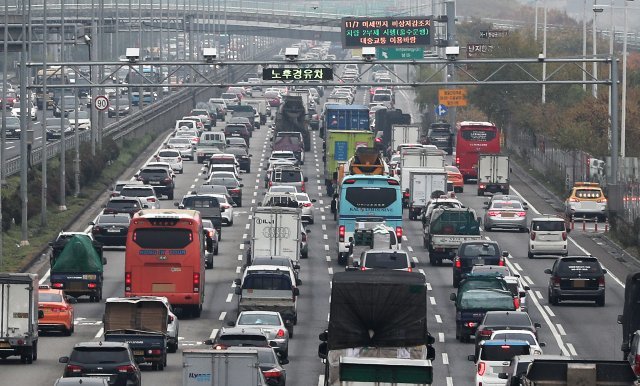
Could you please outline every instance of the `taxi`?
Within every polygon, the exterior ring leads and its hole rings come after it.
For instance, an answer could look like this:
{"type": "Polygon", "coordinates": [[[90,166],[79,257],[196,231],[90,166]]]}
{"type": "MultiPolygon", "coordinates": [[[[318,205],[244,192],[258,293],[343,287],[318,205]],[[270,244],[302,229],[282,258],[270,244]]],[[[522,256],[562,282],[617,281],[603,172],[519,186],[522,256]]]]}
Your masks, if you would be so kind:
{"type": "Polygon", "coordinates": [[[569,221],[575,217],[594,217],[598,220],[604,221],[607,216],[607,200],[599,184],[594,182],[576,182],[571,190],[570,194],[565,203],[565,213],[569,221]]]}
{"type": "Polygon", "coordinates": [[[454,192],[458,193],[462,193],[464,189],[464,180],[462,174],[456,166],[444,166],[448,176],[447,182],[452,184],[454,188],[454,192]]]}
{"type": "Polygon", "coordinates": [[[62,290],[54,289],[47,285],[41,285],[39,288],[39,301],[38,306],[44,313],[44,317],[39,319],[39,329],[45,331],[61,331],[64,335],[69,336],[74,332],[74,310],[73,306],[76,302],[75,298],[66,296],[62,290]]]}

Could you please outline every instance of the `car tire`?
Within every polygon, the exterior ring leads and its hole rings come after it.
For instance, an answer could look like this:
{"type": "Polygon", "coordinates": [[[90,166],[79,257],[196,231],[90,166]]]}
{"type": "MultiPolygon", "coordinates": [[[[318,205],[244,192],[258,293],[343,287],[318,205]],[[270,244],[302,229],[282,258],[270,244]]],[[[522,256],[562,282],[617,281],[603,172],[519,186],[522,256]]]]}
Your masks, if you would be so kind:
{"type": "Polygon", "coordinates": [[[38,341],[36,341],[33,343],[32,350],[32,359],[33,361],[37,361],[38,357],[38,341]]]}
{"type": "Polygon", "coordinates": [[[492,227],[488,226],[485,226],[485,231],[490,232],[492,231],[492,227]]]}
{"type": "Polygon", "coordinates": [[[169,200],[173,200],[174,198],[174,192],[172,189],[168,194],[167,196],[169,200]]]}
{"type": "Polygon", "coordinates": [[[559,300],[557,296],[553,296],[550,292],[548,295],[548,300],[549,304],[556,306],[559,304],[559,300]]]}
{"type": "Polygon", "coordinates": [[[480,189],[478,189],[477,192],[477,196],[484,196],[484,190],[480,189]]]}
{"type": "Polygon", "coordinates": [[[178,344],[176,343],[170,343],[172,344],[168,344],[167,352],[170,353],[176,353],[178,349],[178,344]]]}
{"type": "Polygon", "coordinates": [[[435,257],[429,256],[429,259],[430,265],[435,266],[437,265],[437,259],[435,257]]]}
{"type": "Polygon", "coordinates": [[[595,302],[598,307],[604,307],[605,305],[605,296],[603,293],[603,295],[597,298],[595,302]]]}
{"type": "Polygon", "coordinates": [[[25,364],[32,364],[33,360],[33,355],[30,349],[28,352],[22,353],[20,358],[22,363],[25,364]]]}
{"type": "Polygon", "coordinates": [[[239,200],[237,204],[237,207],[242,207],[242,200],[239,200]]]}
{"type": "Polygon", "coordinates": [[[527,255],[529,259],[533,259],[534,258],[534,254],[533,253],[529,251],[527,255]]]}
{"type": "Polygon", "coordinates": [[[309,219],[309,224],[312,225],[314,224],[314,219],[312,218],[309,219]]]}
{"type": "Polygon", "coordinates": [[[287,326],[287,330],[289,334],[289,337],[290,339],[294,337],[294,328],[293,326],[289,326],[288,328],[287,326]]]}
{"type": "Polygon", "coordinates": [[[338,262],[339,265],[343,265],[343,266],[347,264],[347,258],[346,254],[342,253],[339,253],[337,258],[338,262]]]}
{"type": "Polygon", "coordinates": [[[217,245],[214,249],[213,253],[214,255],[218,255],[218,247],[217,245]]]}
{"type": "Polygon", "coordinates": [[[459,287],[460,279],[455,277],[454,275],[452,281],[453,282],[453,286],[454,288],[458,288],[459,287]]]}
{"type": "Polygon", "coordinates": [[[63,328],[63,331],[62,332],[64,336],[68,336],[67,337],[72,335],[72,331],[73,332],[71,328],[67,329],[68,328],[63,328]]]}

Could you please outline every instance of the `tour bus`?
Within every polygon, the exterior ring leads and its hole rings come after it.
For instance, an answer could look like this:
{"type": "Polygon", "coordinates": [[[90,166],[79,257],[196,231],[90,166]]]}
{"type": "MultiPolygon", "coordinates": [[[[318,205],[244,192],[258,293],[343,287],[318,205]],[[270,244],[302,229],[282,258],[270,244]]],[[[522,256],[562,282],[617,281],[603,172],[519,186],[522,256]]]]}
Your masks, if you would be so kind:
{"type": "Polygon", "coordinates": [[[394,229],[399,243],[401,242],[403,230],[402,225],[402,197],[400,185],[398,178],[383,175],[349,175],[344,177],[340,185],[338,204],[338,262],[345,265],[348,261],[350,240],[354,233],[356,222],[363,222],[373,218],[382,220],[385,225],[394,229]]]}
{"type": "Polygon", "coordinates": [[[199,212],[193,210],[171,209],[147,209],[137,212],[131,220],[126,243],[124,284],[126,297],[137,296],[165,296],[173,306],[191,314],[196,317],[200,316],[204,299],[205,248],[209,248],[199,212]]]}
{"type": "Polygon", "coordinates": [[[456,146],[455,165],[460,171],[465,181],[469,179],[477,179],[479,156],[481,154],[499,154],[501,150],[500,133],[498,129],[494,124],[487,122],[479,122],[463,121],[457,123],[457,133],[456,146]]]}

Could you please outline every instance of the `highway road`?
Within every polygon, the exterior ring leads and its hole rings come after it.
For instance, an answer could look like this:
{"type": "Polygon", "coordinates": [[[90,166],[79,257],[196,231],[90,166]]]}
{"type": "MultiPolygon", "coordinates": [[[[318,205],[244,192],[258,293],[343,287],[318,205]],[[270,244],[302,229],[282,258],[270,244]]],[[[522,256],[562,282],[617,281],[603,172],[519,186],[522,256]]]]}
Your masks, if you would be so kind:
{"type": "MultiPolygon", "coordinates": [[[[620,359],[621,334],[615,318],[622,311],[623,293],[622,279],[634,263],[615,253],[600,235],[592,230],[593,224],[584,232],[578,224],[570,236],[570,253],[597,255],[610,273],[606,283],[607,302],[604,308],[596,307],[591,303],[577,303],[549,306],[546,298],[547,276],[543,271],[551,266],[553,259],[539,258],[532,260],[527,258],[527,234],[511,232],[483,232],[483,236],[498,241],[502,247],[511,253],[507,263],[531,288],[527,296],[532,320],[541,323],[540,340],[546,343],[545,353],[563,353],[585,357],[608,359],[620,359]]],[[[307,185],[310,197],[316,199],[316,223],[307,227],[310,231],[309,259],[302,261],[298,325],[290,346],[290,364],[285,366],[289,385],[309,386],[319,384],[323,367],[317,356],[318,334],[327,326],[331,277],[333,273],[345,269],[336,262],[336,224],[329,210],[330,201],[324,194],[322,154],[322,140],[313,132],[311,149],[302,168],[309,181],[307,185]]],[[[232,282],[240,273],[243,258],[244,240],[248,238],[251,208],[260,201],[264,191],[262,181],[265,163],[270,153],[268,128],[264,125],[252,138],[252,173],[244,174],[243,208],[235,208],[234,226],[224,229],[219,255],[215,257],[213,269],[206,272],[205,304],[201,318],[180,320],[180,349],[197,347],[235,316],[237,296],[233,295],[232,282]]],[[[473,350],[473,344],[461,344],[455,340],[455,311],[448,295],[453,292],[450,262],[436,268],[429,265],[427,253],[422,246],[421,223],[405,217],[403,245],[417,263],[417,269],[427,276],[429,302],[428,321],[431,333],[436,337],[435,385],[468,385],[473,383],[475,367],[465,359],[473,350]]],[[[58,363],[58,356],[68,355],[76,342],[101,339],[103,303],[90,303],[84,298],[76,306],[76,333],[70,337],[53,334],[41,336],[39,346],[39,360],[32,365],[23,365],[15,358],[0,362],[2,372],[1,385],[27,384],[37,386],[51,385],[54,379],[62,374],[63,365],[58,363]]],[[[530,204],[529,217],[539,213],[553,213],[557,203],[528,176],[514,168],[513,192],[522,195],[530,204]]],[[[124,254],[122,249],[110,249],[105,254],[108,260],[105,273],[104,297],[123,296],[124,254]]],[[[181,354],[169,354],[168,367],[162,372],[143,368],[143,385],[181,385],[181,354]]],[[[190,161],[185,163],[185,173],[177,176],[176,198],[178,198],[202,182],[202,166],[190,161]]],[[[475,185],[466,185],[459,198],[480,215],[484,213],[481,207],[484,199],[475,195],[475,185]]],[[[418,117],[413,90],[398,90],[396,106],[418,117]]],[[[366,90],[359,90],[355,103],[364,101],[366,90]]],[[[173,209],[173,202],[163,199],[160,206],[173,209]]],[[[40,272],[46,282],[46,266],[40,272]]],[[[76,229],[86,229],[86,224],[77,224],[76,229]]],[[[173,122],[167,122],[168,130],[173,122]]]]}

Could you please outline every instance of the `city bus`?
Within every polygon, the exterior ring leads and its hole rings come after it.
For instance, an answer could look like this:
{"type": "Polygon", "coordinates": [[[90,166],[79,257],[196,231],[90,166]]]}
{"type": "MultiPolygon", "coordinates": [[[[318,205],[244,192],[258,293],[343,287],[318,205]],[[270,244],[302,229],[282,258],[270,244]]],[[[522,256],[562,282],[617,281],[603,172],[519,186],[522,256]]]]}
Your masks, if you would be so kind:
{"type": "MultiPolygon", "coordinates": [[[[43,86],[46,78],[46,86],[55,85],[65,85],[71,83],[71,76],[72,70],[68,68],[63,69],[61,66],[49,66],[46,70],[40,69],[37,71],[35,80],[36,106],[40,109],[45,110],[45,97],[43,94],[43,86]]],[[[53,99],[54,89],[52,88],[47,90],[46,107],[48,109],[53,108],[53,99]]]]}
{"type": "Polygon", "coordinates": [[[494,124],[487,122],[479,122],[463,121],[457,123],[457,133],[456,146],[455,165],[460,171],[465,181],[469,179],[477,179],[479,154],[498,154],[501,150],[500,133],[498,129],[494,124]]]}
{"type": "Polygon", "coordinates": [[[350,240],[353,236],[357,222],[364,222],[375,219],[394,229],[399,242],[401,242],[403,230],[402,225],[402,197],[400,185],[398,178],[382,175],[360,175],[346,175],[342,180],[338,194],[338,226],[337,230],[338,250],[338,262],[345,265],[348,260],[350,240]]]}
{"type": "Polygon", "coordinates": [[[205,250],[208,246],[199,211],[176,209],[147,209],[139,211],[131,220],[126,241],[124,283],[126,297],[139,296],[165,296],[173,306],[196,317],[200,316],[204,299],[205,267],[205,250]]]}

